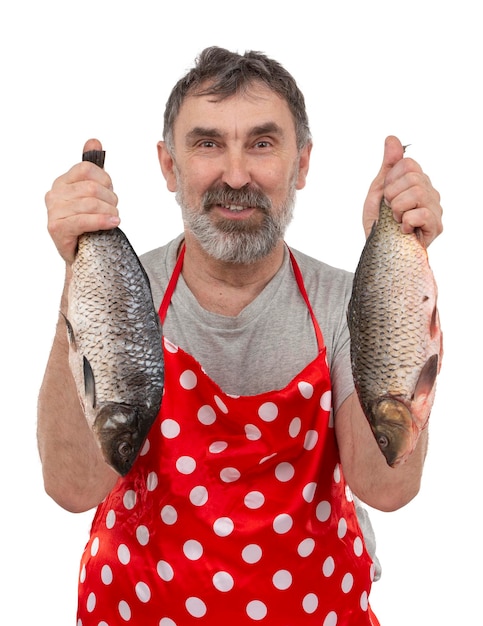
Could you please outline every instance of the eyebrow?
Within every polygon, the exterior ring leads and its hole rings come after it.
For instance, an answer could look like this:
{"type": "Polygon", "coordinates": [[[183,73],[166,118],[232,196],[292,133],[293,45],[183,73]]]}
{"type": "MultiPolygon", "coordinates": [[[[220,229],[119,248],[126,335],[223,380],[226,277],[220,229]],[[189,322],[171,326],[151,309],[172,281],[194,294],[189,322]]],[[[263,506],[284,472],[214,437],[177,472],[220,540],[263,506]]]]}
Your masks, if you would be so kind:
{"type": "MultiPolygon", "coordinates": [[[[186,139],[188,142],[202,138],[219,139],[226,135],[216,128],[197,126],[188,132],[186,139]]],[[[274,134],[283,136],[283,130],[279,125],[274,122],[269,122],[255,126],[248,131],[248,136],[252,137],[266,135],[272,135],[274,134]]]]}

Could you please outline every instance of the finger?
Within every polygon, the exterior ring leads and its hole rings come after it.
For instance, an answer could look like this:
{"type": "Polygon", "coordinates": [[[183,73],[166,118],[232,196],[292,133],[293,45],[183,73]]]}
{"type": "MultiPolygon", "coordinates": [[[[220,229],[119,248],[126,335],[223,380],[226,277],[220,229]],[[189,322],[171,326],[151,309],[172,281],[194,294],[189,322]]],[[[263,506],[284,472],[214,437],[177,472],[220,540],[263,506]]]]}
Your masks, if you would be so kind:
{"type": "Polygon", "coordinates": [[[84,153],[92,150],[96,150],[100,151],[103,149],[101,143],[98,139],[92,138],[88,140],[87,140],[85,144],[82,152],[84,153]]]}

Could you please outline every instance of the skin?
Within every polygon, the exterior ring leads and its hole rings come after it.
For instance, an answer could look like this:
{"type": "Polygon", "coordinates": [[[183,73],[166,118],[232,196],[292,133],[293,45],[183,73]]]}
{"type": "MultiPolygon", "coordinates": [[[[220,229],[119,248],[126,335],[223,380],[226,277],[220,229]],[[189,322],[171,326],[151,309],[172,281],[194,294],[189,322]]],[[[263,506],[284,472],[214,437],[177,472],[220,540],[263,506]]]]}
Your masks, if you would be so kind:
{"type": "MultiPolygon", "coordinates": [[[[310,160],[311,144],[297,151],[293,119],[286,102],[262,85],[255,84],[248,93],[217,102],[209,97],[188,97],[182,106],[174,127],[174,152],[170,152],[163,141],[158,144],[159,161],[169,192],[183,192],[192,211],[201,210],[201,196],[211,185],[223,182],[238,190],[248,183],[256,186],[269,196],[275,213],[286,197],[291,183],[299,190],[305,186],[310,160]]],[[[60,318],[38,401],[38,443],[43,469],[45,489],[58,504],[71,511],[84,511],[99,504],[116,483],[117,476],[103,460],[85,420],[68,367],[68,348],[64,323],[60,318]]],[[[355,393],[346,399],[335,416],[336,434],[345,475],[354,493],[371,506],[385,511],[396,510],[413,498],[419,490],[427,443],[427,431],[423,432],[416,449],[405,464],[394,469],[386,466],[355,393]]],[[[49,232],[66,266],[66,281],[60,309],[66,311],[66,294],[78,236],[84,232],[113,228],[119,224],[117,201],[109,174],[89,163],[81,162],[57,179],[46,196],[49,232]]],[[[380,199],[384,194],[405,233],[419,226],[428,244],[442,231],[440,197],[415,160],[403,157],[403,147],[397,137],[386,138],[382,167],[370,187],[363,209],[363,224],[367,235],[379,209],[380,199]]],[[[186,252],[183,270],[184,279],[202,306],[208,310],[226,315],[236,315],[257,296],[278,270],[283,260],[283,242],[281,238],[266,257],[249,265],[221,262],[208,255],[189,230],[185,229],[186,252]]],[[[212,220],[249,220],[254,227],[261,221],[260,210],[252,207],[235,213],[216,205],[209,213],[212,220]]],[[[85,144],[84,149],[101,149],[100,141],[92,139],[85,144]]]]}

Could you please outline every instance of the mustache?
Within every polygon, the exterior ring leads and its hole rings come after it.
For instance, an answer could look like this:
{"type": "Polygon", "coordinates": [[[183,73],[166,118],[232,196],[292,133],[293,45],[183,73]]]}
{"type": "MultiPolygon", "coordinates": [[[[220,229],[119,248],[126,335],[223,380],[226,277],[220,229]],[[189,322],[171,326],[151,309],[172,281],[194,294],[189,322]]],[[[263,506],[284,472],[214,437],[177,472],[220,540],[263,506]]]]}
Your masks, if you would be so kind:
{"type": "Polygon", "coordinates": [[[215,205],[237,205],[257,208],[268,212],[272,207],[272,203],[269,197],[264,194],[261,190],[248,185],[240,189],[235,189],[224,183],[223,185],[210,188],[205,193],[202,199],[203,207],[208,210],[215,205]]]}

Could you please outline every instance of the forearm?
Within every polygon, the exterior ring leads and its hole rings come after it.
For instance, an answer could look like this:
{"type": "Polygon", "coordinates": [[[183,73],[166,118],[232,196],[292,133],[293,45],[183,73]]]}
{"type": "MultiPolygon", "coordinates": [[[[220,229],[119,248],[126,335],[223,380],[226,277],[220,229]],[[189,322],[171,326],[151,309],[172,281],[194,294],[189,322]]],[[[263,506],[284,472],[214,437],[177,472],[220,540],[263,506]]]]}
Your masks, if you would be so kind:
{"type": "Polygon", "coordinates": [[[405,463],[394,468],[389,467],[376,442],[366,418],[363,413],[355,392],[341,405],[336,417],[336,430],[344,475],[353,492],[368,505],[384,511],[391,511],[402,507],[417,495],[420,485],[427,448],[428,430],[422,431],[415,449],[405,463]]]}
{"type": "MultiPolygon", "coordinates": [[[[45,490],[59,505],[73,512],[80,512],[96,506],[107,494],[116,482],[117,476],[104,461],[83,413],[78,397],[74,381],[68,363],[68,342],[64,318],[60,316],[38,399],[38,415],[37,434],[39,451],[42,463],[45,490]]],[[[65,289],[61,305],[61,311],[66,312],[65,289]]]]}

